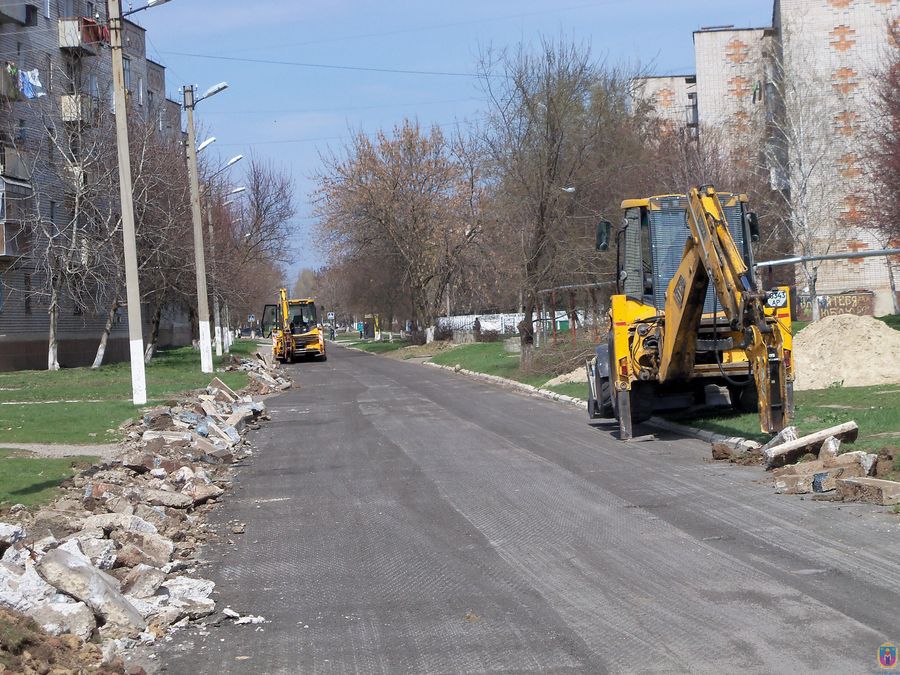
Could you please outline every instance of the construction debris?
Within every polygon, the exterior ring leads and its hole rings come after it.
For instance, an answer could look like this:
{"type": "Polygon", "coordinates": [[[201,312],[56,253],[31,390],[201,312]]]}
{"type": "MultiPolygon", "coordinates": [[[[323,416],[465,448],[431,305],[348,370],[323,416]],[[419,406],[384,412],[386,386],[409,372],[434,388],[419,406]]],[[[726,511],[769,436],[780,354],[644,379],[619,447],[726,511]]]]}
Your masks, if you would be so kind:
{"type": "Polygon", "coordinates": [[[886,480],[875,478],[850,478],[838,480],[838,486],[842,499],[846,501],[861,501],[886,506],[900,504],[900,482],[886,480]]]}
{"type": "MultiPolygon", "coordinates": [[[[16,612],[0,616],[23,622],[30,616],[47,633],[74,640],[72,648],[99,639],[103,647],[86,651],[99,667],[101,658],[108,664],[121,649],[154,642],[170,630],[215,612],[212,581],[185,576],[198,545],[210,537],[202,518],[229,486],[232,464],[253,455],[244,435],[267,417],[265,404],[244,392],[237,393],[216,377],[205,390],[179,401],[177,405],[149,409],[140,417],[121,426],[127,435],[117,460],[92,467],[63,482],[61,495],[51,504],[33,513],[18,505],[9,510],[0,526],[0,607],[16,612]]],[[[227,368],[248,371],[252,393],[265,394],[289,388],[292,384],[262,359],[241,359],[227,368]]],[[[259,623],[263,618],[236,616],[239,623],[259,623]]]]}
{"type": "Polygon", "coordinates": [[[819,449],[829,437],[848,442],[854,442],[858,435],[858,425],[852,421],[832,427],[792,440],[787,441],[773,446],[764,447],[762,452],[767,468],[779,467],[794,462],[807,453],[818,454],[819,449]]]}
{"type": "Polygon", "coordinates": [[[876,455],[858,451],[835,456],[828,456],[822,459],[790,465],[774,470],[776,492],[787,494],[824,493],[836,489],[838,479],[869,476],[874,470],[876,455]]]}

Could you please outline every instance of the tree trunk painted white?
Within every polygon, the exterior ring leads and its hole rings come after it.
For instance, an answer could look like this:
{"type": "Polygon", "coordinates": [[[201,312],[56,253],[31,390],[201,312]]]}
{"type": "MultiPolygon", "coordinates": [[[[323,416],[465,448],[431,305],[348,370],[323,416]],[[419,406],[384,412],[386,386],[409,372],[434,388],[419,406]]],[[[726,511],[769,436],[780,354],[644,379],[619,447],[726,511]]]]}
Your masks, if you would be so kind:
{"type": "Polygon", "coordinates": [[[99,368],[103,362],[109,337],[115,318],[116,312],[120,304],[117,298],[113,302],[109,310],[106,322],[103,330],[94,361],[91,367],[93,369],[99,368]]]}
{"type": "Polygon", "coordinates": [[[56,371],[60,368],[58,360],[58,311],[59,291],[55,283],[51,288],[50,306],[48,311],[49,317],[48,352],[48,370],[52,371],[56,371]]]}
{"type": "Polygon", "coordinates": [[[163,302],[161,300],[157,305],[151,323],[151,331],[146,345],[144,357],[145,364],[149,364],[155,354],[158,341],[162,307],[163,302]]]}

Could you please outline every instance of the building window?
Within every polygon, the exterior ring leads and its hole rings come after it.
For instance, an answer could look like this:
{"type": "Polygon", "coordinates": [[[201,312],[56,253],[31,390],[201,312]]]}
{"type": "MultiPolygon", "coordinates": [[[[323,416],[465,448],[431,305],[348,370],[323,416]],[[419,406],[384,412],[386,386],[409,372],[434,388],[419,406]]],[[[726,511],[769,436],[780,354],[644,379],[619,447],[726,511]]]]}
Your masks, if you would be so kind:
{"type": "Polygon", "coordinates": [[[94,2],[86,2],[86,16],[92,19],[96,18],[96,12],[94,2]]]}
{"type": "Polygon", "coordinates": [[[15,139],[17,143],[23,143],[27,140],[26,121],[23,119],[19,119],[18,122],[17,130],[15,139]]]}
{"type": "Polygon", "coordinates": [[[95,99],[99,99],[100,97],[99,81],[97,75],[93,73],[89,75],[89,95],[95,99]]]}
{"type": "Polygon", "coordinates": [[[49,19],[50,17],[50,0],[44,0],[43,7],[43,11],[44,17],[49,19]]]}
{"type": "Polygon", "coordinates": [[[123,57],[124,73],[124,81],[126,93],[131,91],[131,60],[127,57],[123,57]]]}
{"type": "Polygon", "coordinates": [[[144,102],[143,97],[143,77],[138,77],[138,92],[137,90],[138,97],[138,104],[142,107],[144,102]]]}
{"type": "Polygon", "coordinates": [[[3,313],[5,295],[3,283],[2,274],[0,274],[0,313],[3,313]]]}
{"type": "Polygon", "coordinates": [[[31,273],[25,273],[23,277],[24,293],[24,311],[26,315],[30,315],[32,312],[32,304],[31,293],[32,289],[31,284],[31,273]]]}
{"type": "Polygon", "coordinates": [[[76,0],[64,0],[63,7],[64,16],[68,18],[77,17],[76,0]]]}

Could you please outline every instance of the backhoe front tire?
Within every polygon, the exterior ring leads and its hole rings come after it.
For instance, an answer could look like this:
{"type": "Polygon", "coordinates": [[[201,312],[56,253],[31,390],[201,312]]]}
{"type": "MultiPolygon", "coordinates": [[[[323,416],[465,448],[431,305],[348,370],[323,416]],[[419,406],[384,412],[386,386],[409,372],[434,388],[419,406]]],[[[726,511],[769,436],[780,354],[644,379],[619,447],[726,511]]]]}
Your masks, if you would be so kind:
{"type": "Polygon", "coordinates": [[[758,394],[755,382],[751,381],[747,385],[741,386],[728,385],[728,389],[733,409],[738,412],[743,413],[758,413],[758,394]]]}

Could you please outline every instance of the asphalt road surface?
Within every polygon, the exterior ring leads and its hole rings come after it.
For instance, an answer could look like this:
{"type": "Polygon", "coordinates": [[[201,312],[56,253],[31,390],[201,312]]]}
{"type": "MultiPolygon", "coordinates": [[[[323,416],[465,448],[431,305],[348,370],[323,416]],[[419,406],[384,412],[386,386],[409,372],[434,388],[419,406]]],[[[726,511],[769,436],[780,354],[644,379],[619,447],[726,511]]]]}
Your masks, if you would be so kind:
{"type": "Polygon", "coordinates": [[[227,534],[230,520],[246,523],[246,532],[205,550],[210,567],[199,571],[216,581],[218,606],[265,617],[267,623],[187,629],[158,651],[160,664],[175,673],[232,673],[667,672],[878,672],[877,651],[882,642],[900,643],[900,518],[874,506],[815,502],[795,496],[775,495],[761,468],[711,463],[705,442],[673,439],[625,445],[573,408],[417,364],[331,347],[328,362],[290,366],[301,387],[267,401],[274,420],[251,437],[258,450],[212,520],[227,534]]]}

